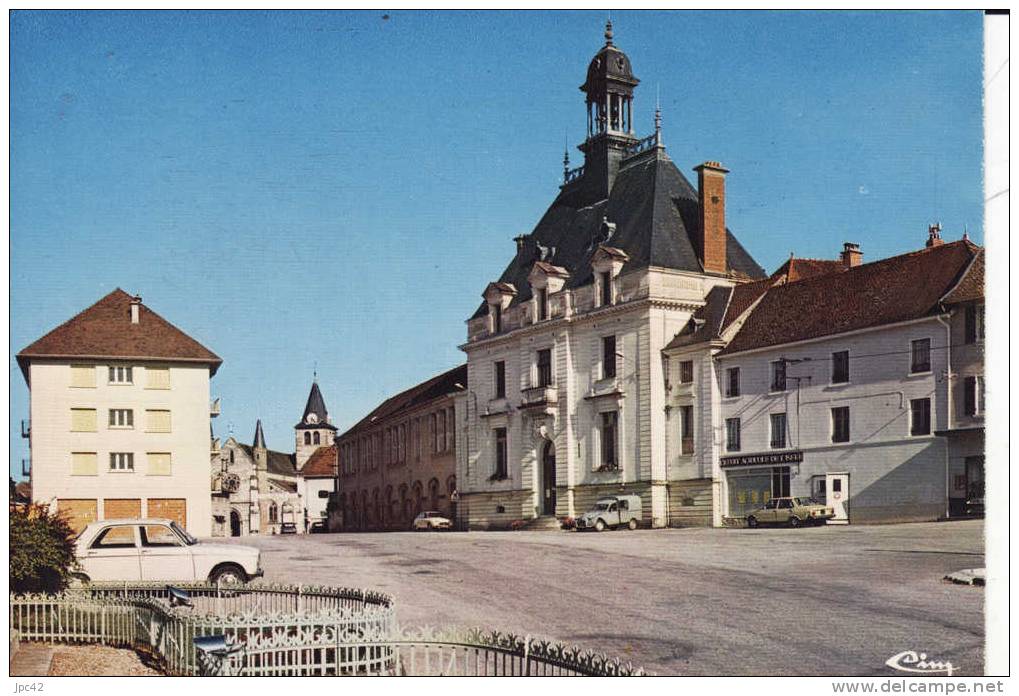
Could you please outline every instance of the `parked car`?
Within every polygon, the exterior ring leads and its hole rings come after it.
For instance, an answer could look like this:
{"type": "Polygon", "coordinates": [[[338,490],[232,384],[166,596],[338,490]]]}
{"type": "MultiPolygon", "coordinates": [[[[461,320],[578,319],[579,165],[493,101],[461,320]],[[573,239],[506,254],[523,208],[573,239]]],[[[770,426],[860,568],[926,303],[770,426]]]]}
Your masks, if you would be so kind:
{"type": "Polygon", "coordinates": [[[417,515],[412,524],[412,529],[416,531],[431,530],[448,530],[452,529],[453,525],[452,521],[437,511],[425,511],[417,515]]]}
{"type": "Polygon", "coordinates": [[[748,527],[755,528],[761,524],[786,524],[792,527],[796,527],[806,524],[824,524],[826,520],[834,517],[834,509],[819,503],[809,498],[797,497],[779,497],[769,499],[764,506],[748,514],[746,519],[748,527]]]}
{"type": "Polygon", "coordinates": [[[282,522],[280,526],[280,534],[296,534],[297,532],[296,524],[293,522],[282,522]]]}
{"type": "Polygon", "coordinates": [[[637,529],[642,519],[642,505],[640,497],[636,495],[618,495],[605,497],[597,500],[593,508],[576,519],[576,529],[581,530],[592,528],[600,532],[607,528],[617,528],[624,525],[633,530],[637,529]]]}
{"type": "Polygon", "coordinates": [[[76,538],[76,556],[81,567],[75,578],[78,582],[99,581],[208,581],[223,585],[244,583],[263,574],[260,564],[260,551],[255,547],[200,542],[173,521],[166,519],[113,519],[89,524],[76,538]]]}
{"type": "Polygon", "coordinates": [[[323,519],[312,522],[309,528],[309,533],[315,534],[316,533],[326,533],[328,529],[326,521],[323,519]]]}

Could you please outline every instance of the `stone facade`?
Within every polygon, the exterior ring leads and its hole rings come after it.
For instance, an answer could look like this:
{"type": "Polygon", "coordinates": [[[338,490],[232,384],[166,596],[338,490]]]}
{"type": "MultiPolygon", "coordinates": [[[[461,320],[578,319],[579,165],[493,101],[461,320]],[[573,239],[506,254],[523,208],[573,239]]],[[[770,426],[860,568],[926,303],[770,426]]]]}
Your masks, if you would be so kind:
{"type": "Polygon", "coordinates": [[[374,531],[409,530],[414,517],[422,511],[438,511],[454,520],[458,518],[457,502],[456,451],[458,443],[454,394],[461,392],[468,381],[466,367],[459,367],[429,380],[387,400],[352,428],[337,438],[339,480],[335,503],[336,514],[331,518],[330,529],[334,531],[374,531]]]}

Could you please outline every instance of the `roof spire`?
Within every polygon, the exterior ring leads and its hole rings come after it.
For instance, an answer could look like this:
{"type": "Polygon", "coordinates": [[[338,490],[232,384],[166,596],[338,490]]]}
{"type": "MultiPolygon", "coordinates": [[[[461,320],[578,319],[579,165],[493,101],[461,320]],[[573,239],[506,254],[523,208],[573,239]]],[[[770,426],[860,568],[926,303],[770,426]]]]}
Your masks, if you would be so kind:
{"type": "Polygon", "coordinates": [[[259,418],[256,422],[256,429],[253,442],[253,447],[255,448],[266,449],[265,441],[261,421],[259,418]]]}
{"type": "Polygon", "coordinates": [[[563,168],[563,172],[564,184],[568,181],[570,166],[568,146],[564,151],[563,168]]]}
{"type": "Polygon", "coordinates": [[[655,125],[655,142],[657,147],[660,148],[664,147],[661,134],[661,119],[660,96],[660,85],[658,85],[656,91],[656,104],[654,121],[655,125]]]}
{"type": "Polygon", "coordinates": [[[606,42],[606,46],[613,46],[613,28],[612,23],[610,18],[606,21],[606,26],[604,35],[606,42]]]}

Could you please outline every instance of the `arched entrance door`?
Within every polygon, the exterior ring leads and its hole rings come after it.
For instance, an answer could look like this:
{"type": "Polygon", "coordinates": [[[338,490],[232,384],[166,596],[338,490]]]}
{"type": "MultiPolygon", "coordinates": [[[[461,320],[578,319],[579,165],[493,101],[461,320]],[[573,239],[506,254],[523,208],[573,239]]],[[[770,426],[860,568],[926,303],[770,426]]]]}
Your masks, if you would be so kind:
{"type": "Polygon", "coordinates": [[[241,535],[241,521],[239,513],[235,510],[231,510],[230,515],[230,535],[236,537],[241,535]]]}
{"type": "Polygon", "coordinates": [[[556,471],[555,448],[553,442],[548,441],[545,443],[542,460],[542,510],[544,515],[554,515],[556,507],[556,471]]]}

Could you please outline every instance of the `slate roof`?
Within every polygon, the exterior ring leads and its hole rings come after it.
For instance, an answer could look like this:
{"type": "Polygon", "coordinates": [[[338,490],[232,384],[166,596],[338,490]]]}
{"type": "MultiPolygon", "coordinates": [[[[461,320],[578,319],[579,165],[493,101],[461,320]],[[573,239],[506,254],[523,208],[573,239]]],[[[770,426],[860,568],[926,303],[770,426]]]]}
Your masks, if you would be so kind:
{"type": "MultiPolygon", "coordinates": [[[[298,476],[294,455],[271,450],[267,450],[267,470],[269,474],[280,476],[294,477],[298,476]]],[[[238,443],[238,447],[242,449],[248,457],[254,460],[254,454],[252,446],[244,444],[238,443]]]]}
{"type": "Polygon", "coordinates": [[[258,448],[266,448],[263,430],[262,425],[259,418],[256,422],[256,428],[254,437],[253,442],[253,447],[258,448]]]}
{"type": "Polygon", "coordinates": [[[956,304],[983,301],[985,282],[984,275],[984,250],[981,248],[973,259],[969,267],[955,287],[950,290],[942,300],[947,304],[956,304]]]}
{"type": "Polygon", "coordinates": [[[955,286],[978,253],[980,248],[964,240],[945,244],[847,269],[842,272],[825,274],[769,288],[737,334],[720,354],[724,355],[766,346],[777,345],[930,316],[941,311],[942,298],[955,286]]]}
{"type": "Polygon", "coordinates": [[[384,401],[360,421],[345,432],[340,438],[345,438],[360,431],[372,428],[377,422],[402,411],[422,405],[455,392],[463,391],[467,386],[468,365],[464,364],[429,379],[384,401]]]}
{"type": "Polygon", "coordinates": [[[133,297],[118,287],[94,304],[46,334],[19,352],[16,357],[24,375],[28,380],[28,364],[32,358],[110,358],[202,363],[209,366],[211,374],[215,374],[222,361],[218,356],[143,304],[139,308],[139,323],[132,324],[130,307],[133,297]]]}
{"type": "Polygon", "coordinates": [[[337,430],[337,428],[328,422],[328,412],[317,381],[313,381],[304,412],[299,423],[295,425],[295,429],[324,429],[337,430]],[[311,424],[306,422],[307,416],[313,412],[317,417],[317,423],[311,424]]]}
{"type": "Polygon", "coordinates": [[[300,475],[305,478],[319,478],[321,477],[332,478],[336,476],[336,455],[337,451],[335,445],[324,447],[320,447],[310,456],[300,471],[300,475]]]}
{"type": "MultiPolygon", "coordinates": [[[[528,275],[535,262],[540,260],[565,268],[571,275],[566,284],[571,289],[593,282],[591,258],[601,243],[620,249],[630,257],[623,272],[654,266],[700,273],[703,269],[692,241],[700,226],[698,195],[693,186],[666,155],[653,151],[625,160],[617,175],[608,198],[591,204],[581,189],[564,188],[530,234],[523,236],[521,247],[500,277],[499,282],[511,283],[518,291],[511,304],[523,302],[532,298],[528,275]],[[606,219],[617,226],[610,238],[606,238],[602,222],[606,219]]],[[[749,278],[763,278],[766,274],[741,245],[731,231],[727,230],[727,264],[730,272],[749,278]]],[[[483,302],[473,316],[480,316],[488,310],[483,302]]]]}

